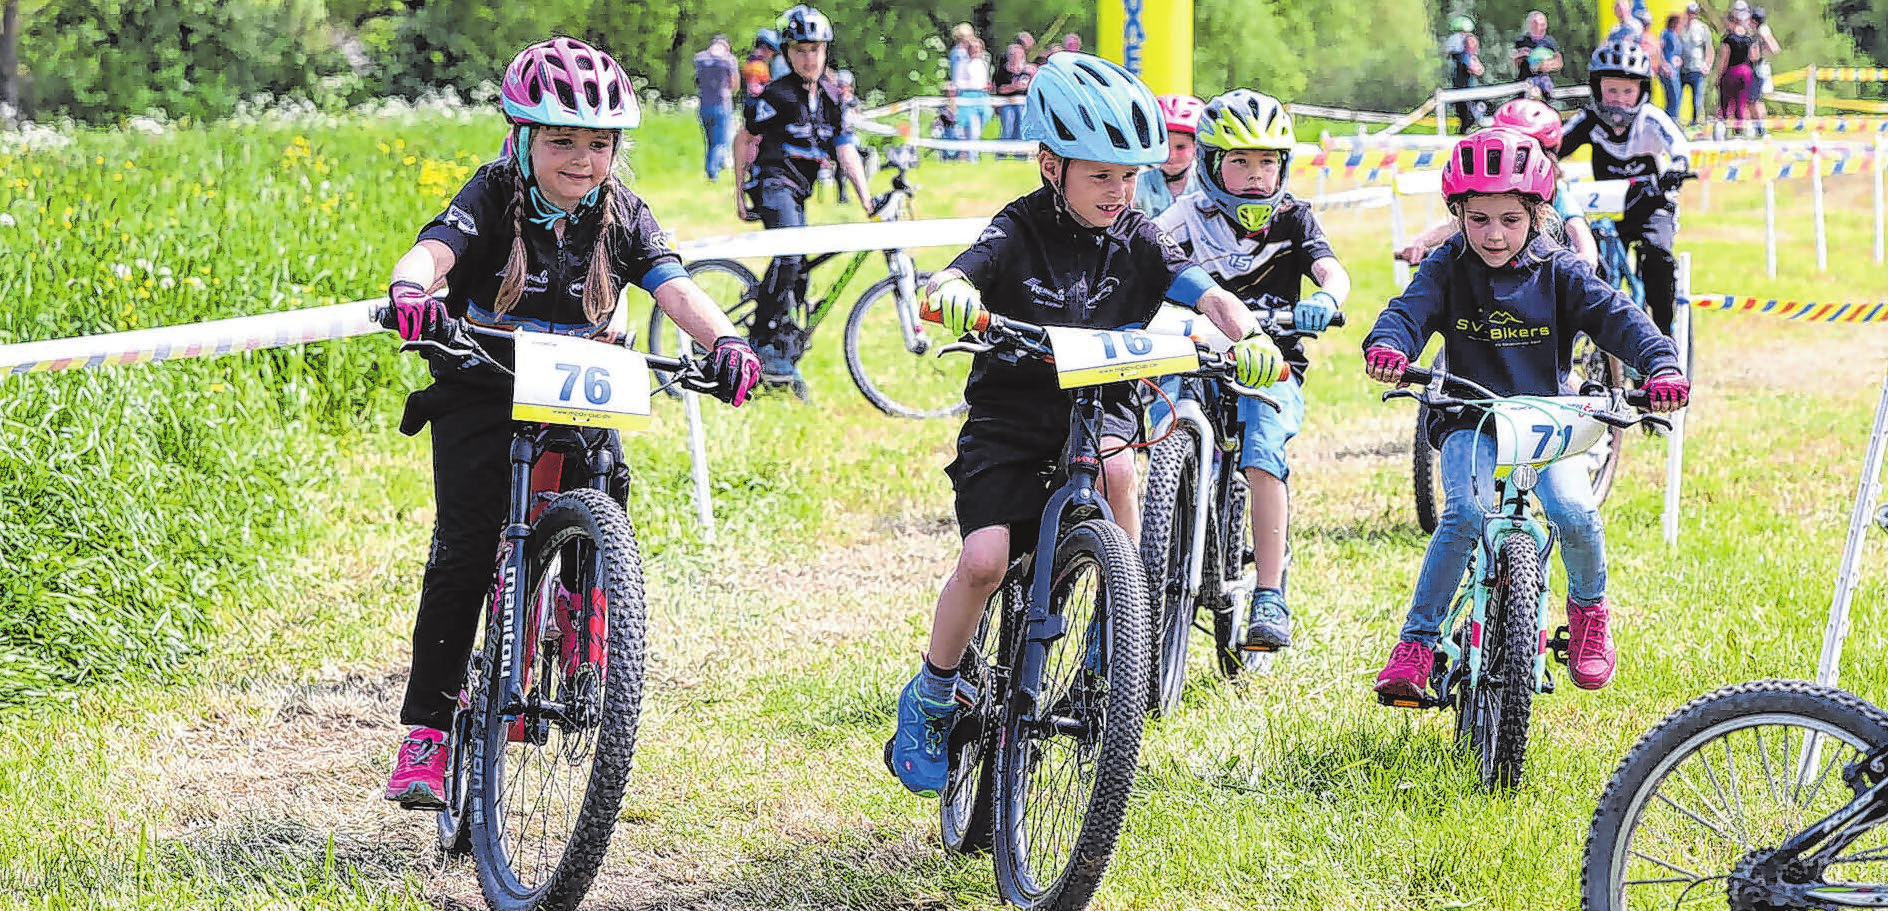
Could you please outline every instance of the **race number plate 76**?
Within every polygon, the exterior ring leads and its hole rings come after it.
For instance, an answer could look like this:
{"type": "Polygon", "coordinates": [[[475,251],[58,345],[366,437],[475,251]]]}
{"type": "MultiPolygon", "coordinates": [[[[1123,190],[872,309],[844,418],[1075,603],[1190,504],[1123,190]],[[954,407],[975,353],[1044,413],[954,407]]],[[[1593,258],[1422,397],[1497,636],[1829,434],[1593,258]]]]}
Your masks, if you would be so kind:
{"type": "Polygon", "coordinates": [[[514,419],[630,431],[641,430],[650,423],[651,407],[650,373],[640,352],[588,339],[537,332],[521,332],[516,334],[514,419]]]}

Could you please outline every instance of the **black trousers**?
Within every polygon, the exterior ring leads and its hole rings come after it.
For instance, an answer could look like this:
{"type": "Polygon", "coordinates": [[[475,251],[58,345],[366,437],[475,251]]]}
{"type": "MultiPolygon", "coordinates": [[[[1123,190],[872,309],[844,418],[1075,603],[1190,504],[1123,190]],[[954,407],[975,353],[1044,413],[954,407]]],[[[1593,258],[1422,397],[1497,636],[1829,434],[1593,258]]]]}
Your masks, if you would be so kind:
{"type": "Polygon", "coordinates": [[[1630,212],[1618,222],[1618,231],[1622,241],[1637,250],[1637,273],[1644,284],[1646,303],[1651,316],[1660,331],[1670,337],[1673,331],[1677,262],[1672,250],[1676,229],[1676,213],[1673,209],[1660,207],[1647,213],[1630,212]]]}

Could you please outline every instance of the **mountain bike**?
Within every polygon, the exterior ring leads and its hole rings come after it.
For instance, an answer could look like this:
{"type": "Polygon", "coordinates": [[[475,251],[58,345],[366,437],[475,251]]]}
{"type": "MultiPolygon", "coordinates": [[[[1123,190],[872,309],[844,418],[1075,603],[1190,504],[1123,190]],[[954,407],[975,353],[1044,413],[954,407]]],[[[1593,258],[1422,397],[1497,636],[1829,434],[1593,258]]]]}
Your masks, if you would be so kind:
{"type": "Polygon", "coordinates": [[[1099,452],[1104,383],[1179,372],[1204,371],[1223,378],[1232,368],[1227,358],[1201,353],[1191,339],[1136,330],[1113,331],[1035,326],[989,314],[978,342],[946,345],[944,351],[977,351],[1014,363],[1029,357],[1052,362],[1073,399],[1068,438],[1034,546],[1010,565],[959,665],[958,710],[949,742],[949,773],[939,806],[943,843],[955,853],[994,851],[998,888],[1005,901],[1023,908],[1068,911],[1086,906],[1114,853],[1135,774],[1147,696],[1151,621],[1140,559],[1098,489],[1103,453],[1099,452]]]}
{"type": "MultiPolygon", "coordinates": [[[[887,275],[865,289],[853,305],[844,331],[844,353],[851,379],[868,401],[888,415],[911,418],[943,417],[962,414],[967,408],[961,397],[968,369],[959,361],[928,356],[934,344],[944,341],[928,333],[919,317],[919,289],[930,279],[930,273],[917,270],[910,256],[902,249],[879,250],[886,263],[887,275]]],[[[722,303],[729,319],[745,331],[751,330],[760,286],[753,272],[736,260],[710,259],[689,263],[688,273],[712,299],[722,303]]],[[[802,282],[828,263],[843,262],[841,270],[816,298],[803,286],[789,311],[790,320],[808,338],[834,311],[873,251],[826,253],[808,257],[802,272],[802,282]]],[[[908,217],[916,188],[906,180],[907,162],[892,161],[892,189],[874,199],[875,221],[893,221],[908,217]]],[[[659,307],[651,310],[648,350],[658,355],[682,350],[683,336],[659,307]]],[[[792,390],[803,399],[807,391],[802,380],[792,390]]]]}
{"type": "MultiPolygon", "coordinates": [[[[614,431],[639,429],[650,418],[649,366],[665,368],[690,388],[706,391],[714,386],[692,359],[666,359],[567,335],[493,330],[450,319],[436,337],[401,346],[458,366],[489,370],[515,377],[508,518],[497,546],[496,571],[447,741],[446,809],[437,814],[438,837],[446,852],[473,856],[484,896],[494,911],[572,910],[581,902],[607,853],[634,755],[643,684],[646,611],[639,549],[619,491],[612,491],[620,457],[614,431]],[[478,339],[508,339],[516,351],[514,368],[503,366],[478,339]]],[[[374,315],[385,326],[386,307],[374,315]]]]}
{"type": "Polygon", "coordinates": [[[1400,388],[1384,393],[1384,400],[1407,398],[1450,414],[1473,408],[1483,414],[1477,433],[1492,429],[1496,442],[1492,507],[1485,504],[1481,530],[1464,577],[1447,614],[1430,679],[1432,691],[1410,700],[1378,693],[1379,702],[1396,707],[1456,709],[1456,741],[1476,755],[1481,783],[1488,788],[1514,788],[1523,777],[1533,696],[1553,692],[1547,657],[1566,664],[1569,639],[1564,625],[1550,639],[1547,567],[1558,533],[1534,513],[1531,494],[1545,467],[1565,459],[1581,457],[1610,428],[1665,424],[1664,419],[1627,410],[1646,407],[1644,393],[1589,384],[1579,396],[1499,396],[1473,382],[1442,371],[1411,367],[1405,370],[1404,382],[1424,385],[1423,392],[1400,388]],[[1471,398],[1452,397],[1440,391],[1450,386],[1473,393],[1471,398]]]}
{"type": "Polygon", "coordinates": [[[1592,911],[1696,905],[1738,909],[1826,909],[1888,906],[1888,833],[1879,827],[1888,817],[1888,713],[1843,690],[1802,681],[1766,680],[1729,686],[1691,701],[1646,733],[1622,761],[1600,796],[1586,842],[1581,881],[1582,908],[1592,911]]]}
{"type": "MultiPolygon", "coordinates": [[[[1184,691],[1191,632],[1196,628],[1212,636],[1217,667],[1226,679],[1268,667],[1273,653],[1243,648],[1247,610],[1257,580],[1252,560],[1246,485],[1240,459],[1244,423],[1238,415],[1238,399],[1256,392],[1198,377],[1187,377],[1173,401],[1173,422],[1153,431],[1157,440],[1149,448],[1149,467],[1143,495],[1140,555],[1149,575],[1149,600],[1157,618],[1153,641],[1156,652],[1151,673],[1150,711],[1164,716],[1178,709],[1184,691]],[[1197,620],[1202,609],[1213,619],[1210,629],[1197,620]]],[[[1169,304],[1149,324],[1148,331],[1190,337],[1205,343],[1210,350],[1223,351],[1232,343],[1197,311],[1169,304]]],[[[1257,310],[1260,323],[1274,337],[1316,335],[1295,330],[1290,309],[1257,310]]],[[[1334,328],[1345,325],[1341,312],[1330,324],[1334,328]]]]}

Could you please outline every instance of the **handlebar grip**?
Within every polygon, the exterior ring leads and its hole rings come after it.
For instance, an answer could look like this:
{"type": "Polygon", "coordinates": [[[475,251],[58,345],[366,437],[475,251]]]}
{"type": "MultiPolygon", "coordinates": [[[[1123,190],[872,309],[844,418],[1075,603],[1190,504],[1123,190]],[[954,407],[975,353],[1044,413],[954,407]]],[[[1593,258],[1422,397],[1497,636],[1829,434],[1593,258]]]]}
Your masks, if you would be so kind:
{"type": "Polygon", "coordinates": [[[1405,368],[1400,382],[1414,384],[1427,385],[1433,381],[1434,375],[1432,371],[1428,369],[1412,365],[1405,368]]]}
{"type": "Polygon", "coordinates": [[[370,307],[369,319],[384,329],[395,329],[391,324],[393,313],[393,308],[390,302],[383,302],[370,307]]]}
{"type": "Polygon", "coordinates": [[[1329,324],[1329,328],[1340,328],[1345,326],[1347,322],[1344,312],[1340,311],[1334,314],[1329,324]]]}
{"type": "MultiPolygon", "coordinates": [[[[927,322],[942,324],[942,315],[941,308],[934,303],[928,294],[923,294],[921,298],[919,312],[920,319],[927,322]]],[[[972,331],[983,332],[990,327],[992,314],[985,308],[979,314],[977,322],[972,326],[972,331]]]]}
{"type": "Polygon", "coordinates": [[[1626,404],[1639,409],[1646,410],[1650,409],[1649,395],[1642,390],[1630,390],[1625,392],[1624,397],[1626,404]]]}

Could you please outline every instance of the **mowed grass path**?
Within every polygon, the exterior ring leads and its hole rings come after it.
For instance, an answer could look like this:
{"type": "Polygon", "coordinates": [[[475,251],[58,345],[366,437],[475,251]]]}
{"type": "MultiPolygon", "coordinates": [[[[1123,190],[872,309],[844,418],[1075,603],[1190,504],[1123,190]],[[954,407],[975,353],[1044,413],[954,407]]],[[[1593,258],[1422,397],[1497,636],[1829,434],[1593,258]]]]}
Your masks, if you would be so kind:
{"type": "MultiPolygon", "coordinates": [[[[1561,692],[1538,702],[1527,784],[1514,796],[1485,796],[1448,740],[1450,716],[1378,708],[1367,687],[1393,641],[1424,545],[1407,500],[1411,406],[1383,403],[1361,373],[1356,341],[1391,289],[1382,212],[1333,212],[1324,221],[1357,283],[1350,327],[1315,345],[1310,418],[1294,449],[1296,648],[1248,687],[1221,685],[1198,657],[1184,710],[1150,728],[1122,843],[1096,908],[1572,908],[1581,841],[1598,789],[1635,737],[1685,699],[1732,680],[1811,675],[1888,339],[1878,327],[1802,326],[1760,316],[1698,315],[1699,388],[1690,426],[1683,541],[1669,549],[1659,538],[1663,447],[1636,435],[1606,514],[1622,671],[1603,693],[1561,692]]],[[[895,422],[872,411],[846,382],[836,329],[817,338],[810,406],[771,397],[739,412],[707,408],[720,536],[704,541],[678,496],[687,470],[679,408],[631,445],[641,481],[632,506],[648,561],[653,660],[637,766],[609,862],[586,908],[982,908],[997,904],[988,860],[949,858],[935,843],[935,805],[905,795],[878,762],[896,688],[914,667],[937,587],[956,552],[945,479],[956,424],[895,422]]],[[[334,442],[336,474],[302,494],[312,531],[298,550],[268,560],[268,600],[214,605],[222,631],[180,679],[107,688],[5,714],[0,725],[0,906],[28,908],[479,908],[472,870],[431,848],[431,822],[379,800],[395,741],[410,619],[431,518],[426,444],[390,432],[391,415],[368,415],[362,432],[334,442]]],[[[1761,197],[1750,185],[1713,186],[1710,213],[1686,212],[1680,247],[1694,253],[1697,289],[1822,301],[1888,297],[1881,267],[1869,261],[1865,182],[1831,181],[1831,274],[1814,276],[1805,183],[1778,188],[1787,232],[1780,279],[1762,278],[1761,197]]],[[[646,139],[637,162],[654,210],[684,237],[735,230],[727,186],[698,177],[685,130],[670,126],[676,149],[646,139]]],[[[1034,183],[1024,163],[926,164],[917,174],[925,216],[987,214],[1034,183]]],[[[1884,561],[1876,541],[1858,597],[1843,683],[1869,698],[1888,697],[1881,662],[1884,561]]],[[[421,221],[408,210],[359,216],[421,221]]]]}

